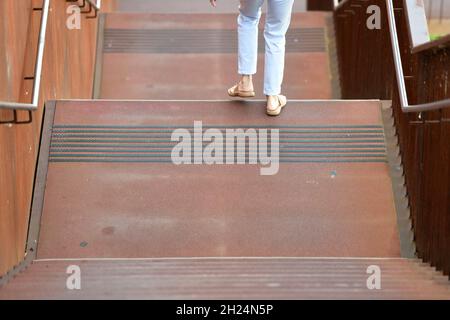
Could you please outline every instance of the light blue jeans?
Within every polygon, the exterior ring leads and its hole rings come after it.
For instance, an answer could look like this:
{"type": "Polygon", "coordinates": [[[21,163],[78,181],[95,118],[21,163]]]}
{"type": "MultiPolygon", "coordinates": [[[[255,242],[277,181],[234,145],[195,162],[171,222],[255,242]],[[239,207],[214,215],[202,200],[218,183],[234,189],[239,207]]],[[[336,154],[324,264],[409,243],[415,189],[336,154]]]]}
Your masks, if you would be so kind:
{"type": "MultiPolygon", "coordinates": [[[[268,3],[264,34],[265,42],[265,60],[264,95],[277,95],[281,93],[281,87],[283,80],[285,57],[285,36],[290,24],[293,4],[295,0],[267,0],[268,3]]],[[[238,73],[242,75],[252,75],[256,73],[257,69],[258,45],[258,27],[261,15],[261,10],[264,0],[240,0],[240,13],[238,19],[238,73]]]]}

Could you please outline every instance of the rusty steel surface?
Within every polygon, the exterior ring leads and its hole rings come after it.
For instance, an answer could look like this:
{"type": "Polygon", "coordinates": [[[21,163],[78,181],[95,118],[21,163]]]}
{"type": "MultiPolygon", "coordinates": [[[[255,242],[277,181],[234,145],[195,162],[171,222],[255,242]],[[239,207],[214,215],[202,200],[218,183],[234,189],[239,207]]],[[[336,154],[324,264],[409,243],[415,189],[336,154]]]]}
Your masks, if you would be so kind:
{"type": "Polygon", "coordinates": [[[398,257],[400,252],[393,196],[385,155],[379,102],[304,102],[292,101],[280,117],[273,119],[264,116],[264,102],[174,102],[88,102],[68,102],[57,103],[50,152],[50,158],[37,254],[39,258],[133,257],[258,256],[375,256],[398,257]],[[231,127],[280,128],[280,168],[277,175],[261,176],[257,165],[175,165],[170,162],[166,151],[157,151],[164,161],[154,161],[154,148],[171,148],[167,133],[176,128],[192,127],[194,120],[202,120],[205,127],[231,127]],[[151,132],[155,127],[164,128],[165,132],[151,132]],[[317,195],[328,195],[321,201],[317,201],[317,195]]]}
{"type": "MultiPolygon", "coordinates": [[[[104,51],[101,57],[102,71],[97,77],[99,84],[97,96],[104,99],[222,99],[227,98],[227,88],[238,80],[237,69],[236,34],[236,14],[225,14],[215,15],[213,20],[209,14],[170,15],[158,14],[135,14],[118,13],[105,15],[104,36],[100,50],[104,51]]],[[[332,80],[330,76],[330,57],[327,46],[329,33],[327,21],[330,13],[294,13],[291,28],[288,34],[284,92],[288,97],[298,99],[328,99],[332,97],[332,80]]],[[[254,80],[258,97],[263,97],[262,87],[263,77],[264,56],[261,52],[259,56],[259,68],[254,80]]],[[[261,32],[260,36],[261,50],[263,37],[261,32]]]]}
{"type": "Polygon", "coordinates": [[[325,259],[287,258],[255,259],[211,259],[95,260],[45,261],[36,261],[24,272],[4,287],[0,288],[0,299],[268,299],[272,300],[281,299],[450,299],[450,286],[446,278],[431,268],[415,260],[395,259],[341,259],[337,258],[325,259]],[[70,290],[66,288],[67,275],[66,270],[71,265],[79,265],[81,272],[81,290],[70,290]],[[380,267],[382,277],[381,290],[368,290],[367,285],[367,268],[373,265],[380,267]]]}
{"type": "Polygon", "coordinates": [[[126,101],[58,101],[54,124],[58,126],[81,125],[120,125],[124,126],[161,125],[185,126],[192,125],[194,120],[202,120],[205,125],[219,125],[242,126],[246,125],[275,126],[345,126],[349,127],[354,126],[382,127],[381,119],[380,102],[374,101],[291,101],[281,116],[273,118],[266,116],[265,102],[260,100],[234,100],[230,99],[225,101],[144,101],[140,102],[126,101]]]}

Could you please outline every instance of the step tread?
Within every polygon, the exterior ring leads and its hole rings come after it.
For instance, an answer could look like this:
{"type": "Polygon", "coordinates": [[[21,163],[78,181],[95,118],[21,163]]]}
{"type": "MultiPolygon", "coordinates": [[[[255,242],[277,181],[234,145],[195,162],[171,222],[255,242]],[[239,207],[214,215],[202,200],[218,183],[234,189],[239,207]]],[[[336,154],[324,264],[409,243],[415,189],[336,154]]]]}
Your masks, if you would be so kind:
{"type": "MultiPolygon", "coordinates": [[[[97,88],[95,97],[103,99],[228,99],[227,91],[237,80],[237,36],[236,27],[237,5],[235,14],[216,14],[213,20],[211,14],[186,14],[114,13],[104,15],[104,27],[99,34],[101,38],[97,64],[102,67],[96,77],[97,88]]],[[[328,99],[336,95],[332,88],[337,82],[337,77],[329,71],[336,58],[329,50],[330,27],[331,17],[329,13],[309,13],[293,13],[290,31],[287,36],[287,51],[284,78],[283,93],[291,98],[310,99],[328,99]]],[[[263,76],[264,54],[263,36],[261,31],[260,38],[259,71],[254,77],[255,89],[258,97],[263,98],[263,76]]]]}
{"type": "Polygon", "coordinates": [[[393,196],[386,157],[379,101],[291,101],[281,116],[273,119],[264,114],[264,102],[212,101],[146,101],[136,102],[114,101],[57,101],[51,138],[45,195],[37,253],[38,259],[51,258],[236,256],[401,256],[393,196]],[[170,150],[176,143],[170,140],[171,132],[177,128],[192,128],[195,120],[202,120],[205,128],[218,127],[224,135],[226,128],[280,128],[280,165],[277,175],[261,176],[259,165],[174,165],[170,158],[170,150]],[[126,152],[117,151],[126,144],[126,152]],[[276,191],[268,194],[268,185],[276,191]],[[79,152],[81,143],[87,151],[79,152]],[[163,147],[163,151],[148,152],[163,147]]]}
{"type": "Polygon", "coordinates": [[[437,275],[433,269],[413,260],[402,259],[328,258],[209,258],[202,259],[193,258],[189,259],[144,259],[122,260],[111,259],[99,260],[60,260],[36,261],[7,285],[0,289],[0,299],[124,299],[317,299],[450,299],[450,284],[445,277],[437,275]],[[67,276],[66,270],[69,265],[76,265],[80,267],[82,276],[82,290],[69,290],[65,287],[67,276]],[[366,285],[367,269],[371,264],[381,268],[381,290],[369,290],[366,285]]]}

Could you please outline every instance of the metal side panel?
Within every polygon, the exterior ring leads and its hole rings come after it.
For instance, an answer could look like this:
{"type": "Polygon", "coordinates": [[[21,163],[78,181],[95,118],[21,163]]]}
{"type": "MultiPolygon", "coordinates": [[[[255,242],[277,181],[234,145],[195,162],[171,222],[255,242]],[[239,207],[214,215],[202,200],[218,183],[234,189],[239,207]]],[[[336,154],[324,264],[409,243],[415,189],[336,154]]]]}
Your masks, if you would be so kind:
{"type": "Polygon", "coordinates": [[[56,105],[56,101],[46,101],[44,112],[44,117],[41,134],[41,138],[37,168],[33,190],[33,196],[28,234],[27,246],[24,260],[18,265],[11,270],[4,276],[0,278],[0,287],[7,283],[11,279],[18,275],[26,269],[36,257],[37,243],[40,227],[40,223],[44,199],[48,165],[48,160],[50,148],[50,143],[56,105]]]}

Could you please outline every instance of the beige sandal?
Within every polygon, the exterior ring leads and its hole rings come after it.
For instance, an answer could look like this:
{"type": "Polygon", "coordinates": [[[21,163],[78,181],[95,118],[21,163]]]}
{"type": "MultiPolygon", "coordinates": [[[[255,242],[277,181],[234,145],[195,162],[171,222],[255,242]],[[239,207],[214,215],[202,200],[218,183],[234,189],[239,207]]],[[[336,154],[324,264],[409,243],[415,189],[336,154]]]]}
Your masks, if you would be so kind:
{"type": "Polygon", "coordinates": [[[283,107],[286,106],[287,102],[287,98],[285,96],[281,95],[277,95],[278,105],[275,109],[269,109],[267,106],[267,114],[271,116],[278,116],[281,112],[283,107]]]}
{"type": "Polygon", "coordinates": [[[243,91],[239,90],[239,84],[234,85],[236,86],[231,87],[228,91],[229,96],[234,97],[255,97],[255,92],[253,91],[243,91]]]}

